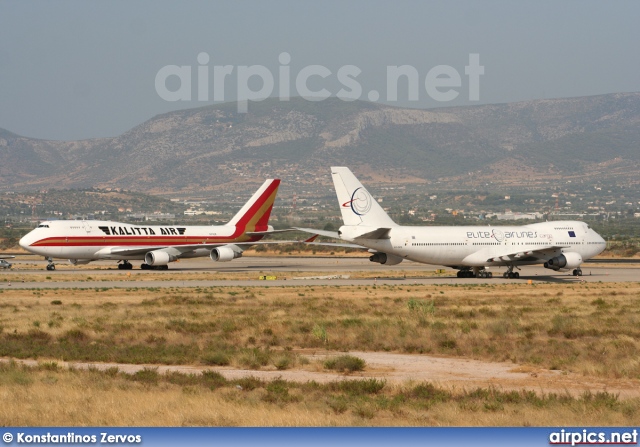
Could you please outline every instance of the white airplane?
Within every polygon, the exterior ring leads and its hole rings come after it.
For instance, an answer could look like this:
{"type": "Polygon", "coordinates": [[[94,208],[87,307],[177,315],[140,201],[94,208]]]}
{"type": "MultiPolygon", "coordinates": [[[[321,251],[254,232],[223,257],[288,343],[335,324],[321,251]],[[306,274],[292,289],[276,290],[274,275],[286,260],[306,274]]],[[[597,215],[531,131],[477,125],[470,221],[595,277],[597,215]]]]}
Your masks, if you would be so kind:
{"type": "Polygon", "coordinates": [[[119,260],[119,269],[132,269],[131,260],[144,260],[141,269],[168,269],[168,263],[178,259],[209,256],[213,261],[226,262],[242,256],[243,248],[256,244],[266,235],[279,232],[267,224],[280,182],[280,179],[268,179],[233,218],[224,226],[155,226],[104,221],[54,220],[41,222],[38,226],[19,241],[20,246],[32,253],[45,256],[48,261],[47,270],[55,270],[54,258],[67,258],[72,265],[85,264],[97,260],[119,260]]]}
{"type": "Polygon", "coordinates": [[[371,253],[370,261],[388,265],[395,265],[406,259],[422,263],[448,266],[459,270],[457,277],[493,277],[492,273],[485,269],[489,266],[507,266],[504,278],[519,278],[519,272],[513,270],[520,265],[542,264],[553,271],[573,271],[574,276],[582,276],[581,265],[583,261],[599,254],[606,248],[606,241],[585,223],[578,221],[554,221],[517,226],[400,226],[394,222],[347,167],[332,167],[331,172],[344,224],[337,232],[324,231],[305,228],[296,228],[302,231],[343,240],[349,243],[341,246],[368,248],[371,253]]]}

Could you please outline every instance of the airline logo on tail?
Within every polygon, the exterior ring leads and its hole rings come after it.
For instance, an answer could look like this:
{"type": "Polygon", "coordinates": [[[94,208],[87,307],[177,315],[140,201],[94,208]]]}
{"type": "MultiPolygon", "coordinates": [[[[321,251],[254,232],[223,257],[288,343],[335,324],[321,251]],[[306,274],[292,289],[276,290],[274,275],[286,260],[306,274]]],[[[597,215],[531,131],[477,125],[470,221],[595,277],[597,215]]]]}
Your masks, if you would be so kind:
{"type": "Polygon", "coordinates": [[[342,207],[346,208],[350,207],[354,214],[361,216],[365,215],[370,211],[372,204],[373,199],[369,193],[362,187],[360,187],[355,190],[351,196],[351,200],[346,202],[342,204],[342,207]]]}
{"type": "Polygon", "coordinates": [[[236,221],[235,226],[245,231],[266,231],[268,228],[268,220],[270,216],[280,182],[279,178],[265,182],[263,186],[250,200],[232,221],[236,221]]]}

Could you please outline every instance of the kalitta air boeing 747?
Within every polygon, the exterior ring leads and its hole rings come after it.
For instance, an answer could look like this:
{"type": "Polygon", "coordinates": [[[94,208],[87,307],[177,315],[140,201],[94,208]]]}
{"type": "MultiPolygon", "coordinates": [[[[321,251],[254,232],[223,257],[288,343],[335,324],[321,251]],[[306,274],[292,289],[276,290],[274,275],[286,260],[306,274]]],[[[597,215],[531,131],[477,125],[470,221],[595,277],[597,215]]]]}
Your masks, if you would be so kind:
{"type": "Polygon", "coordinates": [[[46,270],[55,270],[54,258],[68,259],[72,264],[85,264],[97,260],[119,260],[119,269],[132,269],[131,260],[145,260],[140,267],[144,269],[168,269],[168,263],[181,258],[186,258],[210,256],[213,261],[224,262],[240,257],[247,246],[263,243],[259,241],[266,235],[277,232],[267,224],[280,182],[279,178],[266,181],[244,206],[225,226],[148,226],[106,221],[55,220],[42,222],[33,230],[22,238],[19,243],[21,247],[32,253],[44,256],[49,262],[46,270]]]}
{"type": "Polygon", "coordinates": [[[519,273],[513,270],[520,265],[543,264],[545,268],[557,271],[572,271],[575,276],[583,275],[580,267],[582,262],[602,252],[607,242],[584,222],[576,221],[552,221],[520,226],[399,226],[392,220],[347,167],[332,167],[331,172],[344,224],[337,232],[297,228],[302,231],[340,239],[348,243],[337,245],[366,248],[372,253],[370,261],[390,265],[398,264],[405,259],[428,264],[448,266],[459,270],[458,277],[491,277],[492,273],[485,269],[489,266],[506,266],[505,278],[519,278],[519,273]]]}

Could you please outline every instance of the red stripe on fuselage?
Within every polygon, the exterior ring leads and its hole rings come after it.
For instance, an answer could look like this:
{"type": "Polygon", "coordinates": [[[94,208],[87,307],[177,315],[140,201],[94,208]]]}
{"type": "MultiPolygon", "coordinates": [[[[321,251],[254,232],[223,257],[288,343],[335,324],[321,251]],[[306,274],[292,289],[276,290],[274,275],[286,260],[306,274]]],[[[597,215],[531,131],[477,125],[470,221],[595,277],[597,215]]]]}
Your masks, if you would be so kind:
{"type": "Polygon", "coordinates": [[[235,242],[255,242],[263,239],[262,235],[238,238],[230,236],[226,237],[199,237],[191,236],[187,237],[181,236],[167,236],[163,237],[145,236],[142,237],[138,236],[126,237],[119,236],[115,237],[103,236],[84,236],[50,237],[39,240],[31,244],[31,247],[80,246],[171,246],[209,244],[231,244],[235,242]]]}

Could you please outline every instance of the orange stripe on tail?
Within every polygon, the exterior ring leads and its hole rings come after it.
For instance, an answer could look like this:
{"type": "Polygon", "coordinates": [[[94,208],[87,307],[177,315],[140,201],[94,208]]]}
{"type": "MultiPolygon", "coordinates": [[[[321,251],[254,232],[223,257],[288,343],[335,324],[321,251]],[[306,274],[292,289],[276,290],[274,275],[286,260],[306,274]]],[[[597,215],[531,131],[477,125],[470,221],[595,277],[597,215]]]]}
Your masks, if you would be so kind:
{"type": "Polygon", "coordinates": [[[239,230],[243,232],[264,231],[268,230],[268,221],[277,193],[280,183],[280,179],[272,179],[266,181],[229,223],[229,225],[235,225],[237,231],[239,230]]]}

